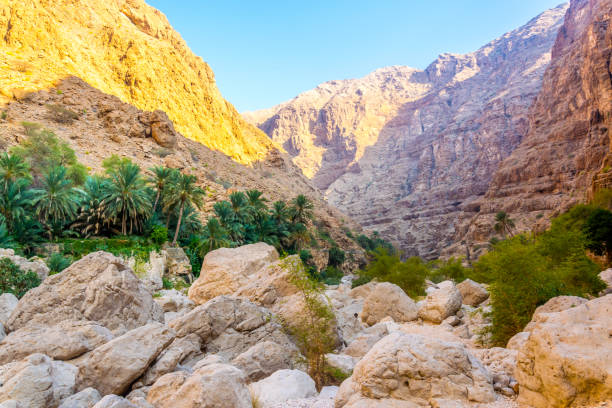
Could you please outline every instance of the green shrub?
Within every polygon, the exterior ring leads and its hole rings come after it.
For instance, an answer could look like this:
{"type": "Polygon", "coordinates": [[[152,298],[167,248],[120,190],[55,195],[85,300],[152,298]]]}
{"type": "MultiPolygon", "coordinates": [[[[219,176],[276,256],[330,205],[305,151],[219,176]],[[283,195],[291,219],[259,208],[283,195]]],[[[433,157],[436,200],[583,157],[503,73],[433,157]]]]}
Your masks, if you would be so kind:
{"type": "Polygon", "coordinates": [[[466,279],[466,275],[469,273],[469,269],[463,266],[461,258],[452,258],[434,263],[428,277],[432,282],[438,283],[449,279],[458,283],[466,279]]]}
{"type": "Polygon", "coordinates": [[[59,253],[54,253],[48,258],[47,262],[47,266],[49,267],[51,274],[59,273],[65,269],[71,264],[71,260],[59,253]]]}
{"type": "Polygon", "coordinates": [[[369,283],[372,279],[371,277],[362,275],[363,276],[360,276],[356,279],[352,281],[352,288],[354,288],[369,283]]]}
{"type": "Polygon", "coordinates": [[[337,268],[333,266],[328,266],[319,273],[319,279],[323,282],[328,285],[339,285],[340,281],[343,276],[343,272],[337,268]]]}
{"type": "Polygon", "coordinates": [[[172,281],[164,277],[162,277],[163,290],[164,289],[168,290],[174,288],[174,285],[172,281]]]}
{"type": "Polygon", "coordinates": [[[25,272],[19,269],[12,261],[7,258],[2,258],[0,261],[0,293],[13,293],[17,298],[21,298],[29,290],[39,285],[41,281],[40,280],[36,273],[29,271],[25,272]]]}
{"type": "Polygon", "coordinates": [[[166,242],[168,241],[168,229],[162,226],[157,225],[152,228],[150,235],[149,233],[149,239],[155,244],[160,246],[166,242]]]}
{"type": "Polygon", "coordinates": [[[392,254],[385,248],[379,247],[372,252],[374,259],[365,269],[359,272],[360,276],[370,280],[375,279],[381,282],[390,282],[395,284],[402,288],[409,296],[416,297],[424,295],[425,283],[425,278],[429,275],[429,270],[426,264],[418,257],[412,257],[402,262],[398,254],[392,254]]]}
{"type": "Polygon", "coordinates": [[[47,104],[46,106],[50,119],[58,123],[66,124],[70,124],[79,118],[79,114],[71,110],[66,108],[62,105],[58,104],[47,104]]]}
{"type": "Polygon", "coordinates": [[[336,246],[332,247],[328,250],[328,266],[335,267],[339,267],[344,263],[345,259],[345,252],[336,246]]]}
{"type": "Polygon", "coordinates": [[[606,255],[610,260],[610,255],[612,251],[612,213],[607,210],[598,208],[587,218],[583,227],[583,230],[587,238],[587,248],[593,251],[597,255],[606,255]]]}

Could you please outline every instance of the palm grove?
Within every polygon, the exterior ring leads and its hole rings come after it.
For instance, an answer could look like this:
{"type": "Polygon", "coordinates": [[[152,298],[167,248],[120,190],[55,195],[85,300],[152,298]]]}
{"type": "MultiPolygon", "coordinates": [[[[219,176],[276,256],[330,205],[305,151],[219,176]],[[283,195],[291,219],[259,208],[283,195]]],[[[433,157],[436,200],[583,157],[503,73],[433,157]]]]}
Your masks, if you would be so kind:
{"type": "Polygon", "coordinates": [[[299,195],[290,202],[278,201],[271,203],[258,190],[234,191],[227,200],[214,203],[214,213],[203,225],[198,215],[207,194],[206,190],[198,186],[197,177],[173,169],[160,166],[149,169],[148,174],[128,159],[112,156],[103,161],[104,174],[88,174],[88,169],[78,162],[73,150],[50,131],[32,123],[24,123],[27,139],[0,155],[0,247],[12,247],[30,255],[41,243],[51,241],[68,243],[75,239],[108,238],[103,249],[107,248],[113,237],[141,237],[137,244],[147,249],[148,244],[160,245],[168,240],[184,247],[197,271],[205,254],[214,249],[264,241],[275,246],[280,252],[297,253],[315,240],[308,228],[314,209],[313,203],[303,195],[299,195]]]}

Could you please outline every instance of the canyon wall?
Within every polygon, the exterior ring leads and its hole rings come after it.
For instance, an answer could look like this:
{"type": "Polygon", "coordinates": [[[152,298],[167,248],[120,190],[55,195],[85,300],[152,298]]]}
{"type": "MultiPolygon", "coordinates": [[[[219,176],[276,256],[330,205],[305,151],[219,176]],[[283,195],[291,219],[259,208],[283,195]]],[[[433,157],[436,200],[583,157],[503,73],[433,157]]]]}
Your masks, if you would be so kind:
{"type": "Polygon", "coordinates": [[[612,0],[573,0],[552,50],[552,61],[544,76],[541,90],[529,113],[529,130],[519,146],[500,165],[493,178],[486,194],[474,208],[478,212],[473,216],[465,213],[459,224],[455,240],[474,247],[490,238],[490,227],[496,211],[507,211],[515,221],[519,230],[540,229],[546,227],[551,217],[559,214],[578,202],[583,202],[599,189],[612,186],[610,143],[612,123],[612,0]]]}
{"type": "Polygon", "coordinates": [[[518,146],[528,130],[528,112],[539,91],[557,33],[562,24],[567,4],[545,12],[518,29],[510,32],[469,54],[443,54],[424,70],[396,66],[380,69],[361,79],[328,82],[274,108],[243,115],[257,125],[292,155],[294,161],[325,195],[331,203],[346,211],[366,228],[377,231],[400,246],[407,254],[434,257],[451,244],[456,234],[456,222],[465,214],[471,214],[479,208],[477,202],[486,192],[493,175],[501,162],[518,146]]]}
{"type": "Polygon", "coordinates": [[[183,135],[222,152],[243,163],[249,163],[264,158],[275,147],[264,133],[244,121],[231,104],[224,99],[217,88],[213,73],[207,63],[193,53],[161,12],[138,0],[1,0],[0,5],[0,99],[0,104],[26,93],[52,87],[60,80],[73,75],[83,79],[93,87],[142,109],[152,111],[158,109],[165,111],[183,135]]]}

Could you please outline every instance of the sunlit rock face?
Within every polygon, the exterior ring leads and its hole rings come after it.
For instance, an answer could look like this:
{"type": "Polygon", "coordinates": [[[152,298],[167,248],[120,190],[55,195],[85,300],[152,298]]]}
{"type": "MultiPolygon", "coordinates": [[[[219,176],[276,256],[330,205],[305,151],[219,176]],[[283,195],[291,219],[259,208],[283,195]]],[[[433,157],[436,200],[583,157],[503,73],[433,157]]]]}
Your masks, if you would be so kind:
{"type": "Polygon", "coordinates": [[[177,32],[172,28],[164,15],[141,0],[2,0],[0,7],[0,104],[30,91],[46,89],[71,75],[81,78],[94,87],[146,111],[162,110],[166,112],[180,133],[189,138],[228,155],[242,163],[249,163],[267,156],[274,146],[264,133],[244,121],[231,104],[221,96],[209,65],[191,51],[177,32]]]}
{"type": "Polygon", "coordinates": [[[522,27],[506,34],[468,55],[443,54],[424,71],[397,66],[380,69],[360,79],[328,82],[302,94],[290,101],[268,110],[244,114],[247,119],[258,126],[292,155],[294,161],[325,193],[330,202],[346,211],[368,229],[379,231],[385,237],[394,241],[408,254],[417,254],[427,257],[434,256],[453,241],[456,220],[466,211],[474,211],[473,202],[484,195],[499,164],[518,146],[528,129],[528,111],[540,89],[543,75],[550,61],[551,50],[568,5],[561,5],[538,16],[522,27]]]}

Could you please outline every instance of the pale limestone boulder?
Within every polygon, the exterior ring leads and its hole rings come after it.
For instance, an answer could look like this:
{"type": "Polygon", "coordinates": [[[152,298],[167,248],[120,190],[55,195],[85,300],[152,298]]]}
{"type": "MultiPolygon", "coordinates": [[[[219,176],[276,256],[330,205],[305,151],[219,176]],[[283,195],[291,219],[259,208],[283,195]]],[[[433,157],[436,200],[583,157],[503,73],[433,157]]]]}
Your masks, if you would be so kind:
{"type": "Polygon", "coordinates": [[[10,315],[17,306],[19,300],[16,296],[11,293],[4,293],[0,295],[0,324],[6,326],[6,323],[10,315]]]}
{"type": "Polygon", "coordinates": [[[229,361],[224,357],[220,355],[214,354],[208,354],[203,358],[198,361],[193,365],[192,370],[194,372],[208,365],[217,364],[229,364],[229,361]]]}
{"type": "Polygon", "coordinates": [[[191,310],[195,307],[195,303],[182,293],[175,289],[171,289],[169,290],[161,290],[156,293],[155,301],[162,309],[164,313],[171,312],[180,312],[185,311],[187,312],[191,310]]]}
{"type": "Polygon", "coordinates": [[[538,408],[576,407],[593,405],[612,400],[612,340],[611,332],[612,322],[612,295],[608,295],[556,313],[541,314],[533,326],[528,339],[519,351],[515,376],[520,386],[518,403],[538,408]]]}
{"type": "Polygon", "coordinates": [[[264,341],[253,346],[232,360],[231,364],[240,369],[246,374],[249,382],[256,381],[268,376],[280,369],[288,369],[293,367],[293,361],[296,359],[295,350],[283,347],[274,342],[268,341],[264,341]]]}
{"type": "MultiPolygon", "coordinates": [[[[347,404],[341,406],[347,408],[422,408],[422,405],[418,405],[410,401],[399,400],[387,398],[381,399],[360,398],[352,400],[347,404]]],[[[452,407],[455,408],[464,408],[464,406],[452,407]]],[[[434,408],[440,408],[439,406],[434,408]]],[[[441,408],[447,408],[446,406],[441,408]]]]}
{"type": "Polygon", "coordinates": [[[536,308],[530,322],[526,326],[523,331],[529,332],[541,318],[546,318],[542,315],[549,313],[554,313],[566,310],[587,303],[588,300],[581,297],[573,296],[559,296],[550,299],[544,304],[536,308]]]}
{"type": "Polygon", "coordinates": [[[116,334],[120,334],[153,321],[163,321],[162,311],[154,301],[151,294],[130,268],[126,266],[121,259],[104,252],[94,252],[74,263],[60,274],[52,275],[39,286],[31,290],[21,299],[9,318],[7,324],[9,330],[13,331],[29,325],[54,325],[65,320],[87,320],[99,323],[116,334]]]}
{"type": "Polygon", "coordinates": [[[0,364],[4,364],[21,359],[31,354],[42,353],[56,360],[69,360],[77,357],[113,339],[113,334],[107,329],[94,322],[88,321],[73,321],[67,320],[50,327],[35,325],[27,326],[10,333],[5,339],[0,342],[0,364]]]}
{"type": "Polygon", "coordinates": [[[269,408],[292,399],[296,399],[313,397],[317,395],[315,383],[305,372],[298,370],[289,370],[285,369],[277,371],[272,375],[257,382],[250,384],[249,388],[253,399],[258,403],[261,408],[269,408]]]}
{"type": "Polygon", "coordinates": [[[359,359],[355,357],[345,354],[339,354],[329,353],[325,355],[325,359],[328,365],[333,368],[337,369],[346,374],[351,374],[355,366],[359,359]]]}
{"type": "Polygon", "coordinates": [[[389,327],[384,323],[379,323],[366,329],[351,342],[343,351],[343,353],[352,357],[359,358],[363,357],[377,342],[389,334],[389,327]]]}
{"type": "Polygon", "coordinates": [[[506,346],[507,349],[515,350],[517,351],[521,349],[529,337],[530,333],[531,332],[520,332],[516,334],[508,341],[508,342],[506,346]]]}
{"type": "Polygon", "coordinates": [[[0,322],[0,342],[6,337],[6,333],[5,332],[4,327],[0,322]]]}
{"type": "Polygon", "coordinates": [[[0,401],[15,400],[25,407],[32,408],[38,408],[57,407],[65,399],[74,393],[78,368],[68,363],[54,360],[42,354],[33,354],[20,361],[11,363],[0,367],[0,401]]]}
{"type": "Polygon", "coordinates": [[[323,386],[319,394],[319,399],[334,399],[338,392],[339,388],[338,386],[323,386]]]}
{"type": "Polygon", "coordinates": [[[216,353],[230,360],[234,358],[256,344],[266,340],[273,341],[288,350],[296,350],[296,348],[285,333],[280,324],[276,322],[274,316],[266,309],[256,305],[246,299],[220,296],[197,307],[190,312],[169,322],[169,326],[175,330],[179,338],[192,333],[197,334],[202,340],[202,344],[206,346],[207,353],[216,353]]]}
{"type": "Polygon", "coordinates": [[[183,361],[200,353],[201,351],[201,338],[195,334],[191,334],[181,338],[177,338],[163,351],[160,354],[155,361],[147,370],[143,376],[138,382],[145,386],[152,384],[161,376],[175,370],[179,364],[183,361]]]}
{"type": "Polygon", "coordinates": [[[360,316],[363,309],[364,298],[355,298],[350,295],[351,289],[346,287],[345,285],[341,285],[337,290],[328,290],[324,293],[331,301],[331,305],[336,318],[336,322],[339,334],[344,345],[351,343],[366,327],[361,320],[360,316]]]}
{"type": "Polygon", "coordinates": [[[246,375],[238,368],[225,364],[209,364],[195,371],[190,375],[185,372],[173,372],[160,377],[153,385],[147,394],[147,401],[157,408],[180,408],[215,407],[252,408],[253,404],[246,383],[246,375]]]}
{"type": "Polygon", "coordinates": [[[437,283],[437,288],[430,291],[425,300],[420,306],[418,312],[418,316],[423,320],[439,324],[448,317],[455,314],[461,307],[462,303],[462,297],[460,292],[452,281],[444,281],[438,284],[437,283]]]}
{"type": "Polygon", "coordinates": [[[5,258],[9,259],[21,270],[25,272],[34,272],[38,276],[41,281],[45,280],[49,275],[49,269],[47,265],[43,261],[39,259],[35,259],[29,260],[20,256],[14,254],[14,251],[11,249],[4,249],[0,251],[0,259],[5,258]]]}
{"type": "Polygon", "coordinates": [[[612,268],[609,268],[599,273],[599,278],[605,283],[606,283],[608,288],[612,288],[612,268]]]}
{"type": "Polygon", "coordinates": [[[361,319],[366,325],[371,326],[377,323],[386,317],[390,317],[397,322],[408,322],[417,319],[417,308],[415,302],[398,286],[388,282],[384,282],[376,285],[366,298],[361,313],[361,319]]]}
{"type": "Polygon", "coordinates": [[[126,265],[135,272],[150,292],[154,292],[163,288],[163,278],[166,267],[166,258],[163,252],[150,251],[149,255],[149,259],[145,264],[140,264],[135,257],[130,257],[125,260],[126,265]]]}
{"type": "Polygon", "coordinates": [[[471,402],[487,403],[496,400],[490,375],[478,360],[461,344],[446,342],[424,336],[394,332],[377,343],[357,364],[351,377],[341,385],[336,401],[336,408],[348,406],[367,406],[357,402],[363,399],[391,399],[407,401],[417,405],[427,405],[431,399],[440,397],[461,402],[471,402]]]}
{"type": "Polygon", "coordinates": [[[18,401],[14,400],[7,400],[0,403],[0,408],[26,408],[25,406],[18,401]]]}
{"type": "Polygon", "coordinates": [[[92,408],[138,408],[138,407],[126,399],[117,395],[107,395],[98,402],[92,408]]]}
{"type": "Polygon", "coordinates": [[[60,408],[91,408],[97,403],[101,400],[101,396],[97,390],[93,388],[87,388],[65,399],[59,407],[60,408]]]}
{"type": "Polygon", "coordinates": [[[379,283],[374,281],[372,282],[368,282],[367,284],[361,285],[352,289],[349,293],[349,296],[355,299],[360,299],[365,300],[371,292],[378,284],[379,283]]]}
{"type": "Polygon", "coordinates": [[[115,394],[123,394],[147,369],[153,363],[157,357],[174,339],[174,332],[166,326],[158,323],[154,323],[131,330],[73,361],[79,368],[79,376],[78,380],[79,388],[95,387],[102,395],[115,394]]]}
{"type": "Polygon", "coordinates": [[[468,305],[475,307],[479,305],[483,302],[489,298],[489,294],[485,287],[478,283],[470,279],[466,279],[460,283],[456,286],[461,294],[462,298],[462,303],[468,305]]]}
{"type": "Polygon", "coordinates": [[[234,248],[221,248],[210,252],[205,256],[199,278],[192,284],[189,290],[189,298],[197,304],[202,304],[220,295],[228,295],[233,294],[248,283],[250,275],[255,273],[266,266],[278,260],[278,253],[274,247],[264,243],[257,243],[234,248]]]}
{"type": "Polygon", "coordinates": [[[166,246],[162,251],[166,260],[166,268],[163,274],[170,279],[180,277],[191,283],[192,279],[192,267],[189,259],[184,251],[181,247],[176,247],[166,246]]]}

